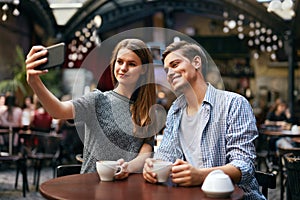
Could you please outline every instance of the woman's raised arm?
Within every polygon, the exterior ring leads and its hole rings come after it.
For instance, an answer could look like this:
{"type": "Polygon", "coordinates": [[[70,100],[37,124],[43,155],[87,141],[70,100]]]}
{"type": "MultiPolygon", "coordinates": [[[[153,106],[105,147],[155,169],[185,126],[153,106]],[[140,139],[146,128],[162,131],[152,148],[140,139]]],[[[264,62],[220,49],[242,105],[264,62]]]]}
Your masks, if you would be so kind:
{"type": "Polygon", "coordinates": [[[62,102],[54,95],[48,90],[40,78],[40,75],[46,74],[49,70],[35,70],[36,67],[47,62],[47,58],[46,56],[48,52],[43,46],[33,46],[28,54],[26,58],[26,67],[27,81],[30,86],[39,99],[39,100],[43,106],[52,117],[58,119],[74,119],[74,111],[73,104],[69,101],[62,102]]]}

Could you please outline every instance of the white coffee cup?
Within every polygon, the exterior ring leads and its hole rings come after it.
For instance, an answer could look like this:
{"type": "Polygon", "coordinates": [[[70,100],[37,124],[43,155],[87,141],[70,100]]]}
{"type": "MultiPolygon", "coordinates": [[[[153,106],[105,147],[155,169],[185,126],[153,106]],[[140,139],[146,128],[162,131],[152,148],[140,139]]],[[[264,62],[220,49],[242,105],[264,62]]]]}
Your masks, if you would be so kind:
{"type": "Polygon", "coordinates": [[[121,173],[123,169],[117,161],[110,161],[104,160],[106,161],[97,161],[96,164],[96,168],[101,181],[112,181],[114,180],[114,176],[119,174],[121,173]]]}
{"type": "Polygon", "coordinates": [[[169,176],[171,172],[172,166],[172,162],[165,161],[159,160],[154,160],[153,163],[152,172],[156,173],[157,175],[157,181],[160,182],[167,182],[169,176]]]}
{"type": "Polygon", "coordinates": [[[291,132],[294,134],[299,134],[300,133],[299,129],[297,125],[293,125],[291,128],[291,132]]]}

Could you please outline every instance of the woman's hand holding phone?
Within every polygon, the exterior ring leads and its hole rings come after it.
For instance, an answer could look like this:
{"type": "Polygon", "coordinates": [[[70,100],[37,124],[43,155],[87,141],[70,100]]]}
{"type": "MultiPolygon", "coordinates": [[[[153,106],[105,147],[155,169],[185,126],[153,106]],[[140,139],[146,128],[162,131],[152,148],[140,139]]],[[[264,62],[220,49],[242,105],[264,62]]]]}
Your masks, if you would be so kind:
{"type": "Polygon", "coordinates": [[[48,58],[46,63],[43,64],[36,67],[35,69],[40,70],[42,70],[54,68],[59,66],[63,64],[64,63],[65,53],[65,45],[64,43],[60,43],[46,48],[47,52],[48,50],[47,58],[48,58]]]}
{"type": "Polygon", "coordinates": [[[47,62],[47,58],[46,56],[48,52],[49,51],[45,50],[45,47],[41,46],[33,46],[29,52],[27,56],[25,61],[26,67],[27,81],[29,84],[30,85],[34,83],[35,81],[39,76],[39,75],[44,74],[48,72],[48,70],[40,71],[42,70],[36,70],[35,67],[36,67],[43,64],[47,62]]]}
{"type": "Polygon", "coordinates": [[[27,56],[25,61],[26,65],[27,81],[29,84],[36,78],[40,75],[44,74],[48,72],[48,69],[56,67],[62,64],[63,64],[64,60],[65,52],[64,47],[64,43],[59,43],[59,44],[51,46],[46,48],[43,46],[33,46],[27,56]]]}

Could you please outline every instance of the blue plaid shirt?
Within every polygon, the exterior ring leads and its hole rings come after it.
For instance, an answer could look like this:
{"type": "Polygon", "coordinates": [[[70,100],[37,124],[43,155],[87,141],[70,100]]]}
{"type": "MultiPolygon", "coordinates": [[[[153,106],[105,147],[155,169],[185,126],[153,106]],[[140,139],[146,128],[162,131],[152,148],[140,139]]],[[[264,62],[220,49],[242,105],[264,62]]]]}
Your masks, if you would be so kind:
{"type": "MultiPolygon", "coordinates": [[[[204,123],[204,130],[202,134],[200,145],[202,155],[201,156],[204,168],[206,168],[230,164],[240,169],[242,174],[241,181],[237,184],[245,191],[245,199],[265,199],[259,190],[259,187],[254,175],[255,171],[254,163],[256,156],[255,147],[253,141],[257,138],[258,134],[256,125],[256,121],[249,103],[243,96],[230,92],[216,89],[209,83],[207,90],[202,106],[205,111],[204,113],[206,120],[198,123],[204,123]]],[[[177,158],[184,159],[184,154],[179,141],[180,129],[180,125],[183,111],[186,106],[185,96],[181,95],[172,105],[168,113],[163,140],[153,158],[174,162],[177,158]]]]}

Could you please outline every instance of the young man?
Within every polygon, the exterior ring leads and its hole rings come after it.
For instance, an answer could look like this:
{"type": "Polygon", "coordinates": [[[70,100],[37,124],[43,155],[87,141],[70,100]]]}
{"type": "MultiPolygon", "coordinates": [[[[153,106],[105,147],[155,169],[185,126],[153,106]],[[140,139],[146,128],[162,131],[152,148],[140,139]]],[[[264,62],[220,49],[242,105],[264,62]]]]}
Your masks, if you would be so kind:
{"type": "MultiPolygon", "coordinates": [[[[180,95],[169,110],[163,139],[157,151],[154,155],[154,159],[159,159],[174,162],[171,175],[172,181],[180,186],[188,186],[201,185],[208,174],[213,170],[220,169],[230,176],[233,182],[243,189],[245,193],[245,199],[265,199],[263,195],[260,193],[258,184],[254,176],[255,172],[254,162],[255,158],[255,147],[253,142],[258,135],[255,119],[250,105],[246,99],[240,95],[230,92],[215,89],[212,85],[206,82],[204,76],[207,62],[205,54],[199,46],[183,41],[173,43],[166,48],[162,59],[168,80],[175,92],[180,95]]],[[[143,176],[149,183],[157,183],[156,174],[151,172],[152,162],[150,158],[146,160],[143,172],[143,176]]]]}

